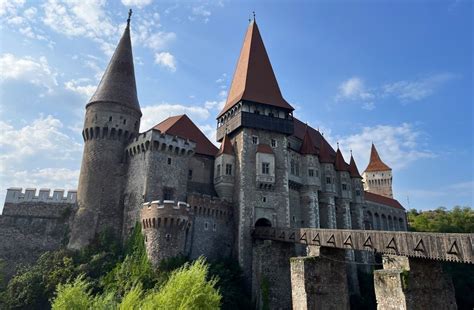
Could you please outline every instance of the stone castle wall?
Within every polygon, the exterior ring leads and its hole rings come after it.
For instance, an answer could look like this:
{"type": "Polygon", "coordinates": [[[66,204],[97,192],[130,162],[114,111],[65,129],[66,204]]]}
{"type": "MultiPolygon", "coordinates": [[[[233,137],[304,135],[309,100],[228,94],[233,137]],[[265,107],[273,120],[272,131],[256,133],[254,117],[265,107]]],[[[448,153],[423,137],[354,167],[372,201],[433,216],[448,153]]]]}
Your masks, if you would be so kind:
{"type": "Polygon", "coordinates": [[[55,250],[66,245],[69,235],[69,228],[71,224],[73,216],[77,209],[75,198],[76,191],[69,191],[65,197],[63,190],[55,190],[53,196],[49,195],[50,189],[41,189],[39,195],[35,195],[36,189],[28,189],[24,192],[19,188],[8,189],[7,196],[2,215],[0,215],[0,259],[5,261],[6,265],[3,272],[8,280],[15,272],[18,265],[33,263],[43,252],[55,250]]]}

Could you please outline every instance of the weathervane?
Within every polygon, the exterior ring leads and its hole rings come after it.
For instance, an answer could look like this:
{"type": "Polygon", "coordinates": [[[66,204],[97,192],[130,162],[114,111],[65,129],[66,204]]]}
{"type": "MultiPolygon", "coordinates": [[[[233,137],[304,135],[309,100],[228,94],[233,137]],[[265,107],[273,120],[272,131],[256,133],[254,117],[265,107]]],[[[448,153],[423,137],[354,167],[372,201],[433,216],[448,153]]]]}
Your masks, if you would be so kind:
{"type": "Polygon", "coordinates": [[[129,8],[127,23],[127,27],[128,26],[130,25],[131,17],[132,13],[133,13],[131,8],[130,10],[129,8]]]}

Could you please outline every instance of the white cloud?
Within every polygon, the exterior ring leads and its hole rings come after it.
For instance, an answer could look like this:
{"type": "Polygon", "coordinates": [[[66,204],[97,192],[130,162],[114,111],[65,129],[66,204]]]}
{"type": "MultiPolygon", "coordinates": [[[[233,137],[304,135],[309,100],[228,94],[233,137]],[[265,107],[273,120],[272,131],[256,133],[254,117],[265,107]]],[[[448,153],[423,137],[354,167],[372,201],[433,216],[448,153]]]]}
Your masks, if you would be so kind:
{"type": "Polygon", "coordinates": [[[410,101],[418,101],[423,99],[433,94],[437,88],[439,88],[442,84],[455,78],[455,75],[448,73],[443,73],[416,80],[409,81],[405,80],[399,81],[392,83],[385,84],[382,88],[385,95],[392,95],[405,102],[410,101]]]}
{"type": "Polygon", "coordinates": [[[10,15],[16,15],[18,9],[23,7],[25,3],[25,0],[0,0],[0,18],[1,16],[10,15]]]}
{"type": "Polygon", "coordinates": [[[168,47],[169,43],[175,40],[176,38],[176,34],[172,32],[167,32],[159,31],[148,36],[143,40],[143,44],[153,50],[158,51],[162,50],[168,47]]]}
{"type": "Polygon", "coordinates": [[[110,36],[116,34],[117,30],[111,23],[109,17],[104,9],[106,2],[105,0],[72,0],[65,2],[54,0],[49,0],[43,5],[44,11],[44,23],[55,31],[71,37],[82,36],[93,38],[110,36]]]}
{"type": "Polygon", "coordinates": [[[2,164],[0,165],[11,166],[15,162],[19,162],[26,158],[47,154],[47,158],[58,160],[65,160],[75,158],[82,151],[82,146],[69,136],[62,132],[63,125],[61,121],[48,114],[47,117],[41,116],[22,128],[15,128],[9,123],[0,120],[0,130],[2,133],[0,136],[0,146],[2,150],[0,157],[2,164]]]}
{"type": "Polygon", "coordinates": [[[152,0],[121,0],[122,4],[125,6],[135,6],[141,8],[146,6],[152,3],[152,0]]]}
{"type": "Polygon", "coordinates": [[[422,138],[422,132],[418,131],[413,125],[406,123],[397,126],[383,125],[362,128],[361,132],[345,136],[339,136],[333,137],[330,132],[325,132],[325,136],[333,146],[337,140],[347,162],[350,157],[350,150],[352,150],[361,174],[369,162],[371,143],[374,143],[383,161],[388,165],[394,169],[401,169],[420,159],[432,158],[436,156],[432,151],[424,148],[422,138]]]}
{"type": "Polygon", "coordinates": [[[85,84],[91,81],[88,79],[73,79],[64,83],[65,88],[74,92],[77,93],[82,96],[86,99],[90,99],[94,93],[97,87],[97,85],[89,84],[85,84]]]}
{"type": "Polygon", "coordinates": [[[335,97],[336,102],[348,101],[360,103],[362,108],[368,110],[373,110],[375,107],[375,101],[393,97],[405,103],[415,101],[419,101],[431,95],[445,83],[455,78],[456,75],[449,73],[442,73],[415,80],[403,80],[391,83],[387,83],[378,87],[367,87],[363,79],[359,77],[353,77],[341,83],[338,88],[338,91],[335,97]]]}
{"type": "Polygon", "coordinates": [[[186,114],[194,121],[203,121],[207,120],[210,116],[210,112],[205,107],[195,106],[187,106],[179,104],[172,104],[164,103],[150,106],[146,106],[141,108],[143,115],[141,121],[140,130],[141,132],[147,130],[151,128],[168,117],[182,114],[186,114]]]}
{"type": "Polygon", "coordinates": [[[192,16],[187,17],[192,21],[195,20],[195,17],[199,17],[202,18],[203,22],[206,23],[210,20],[209,17],[211,16],[211,12],[208,8],[203,5],[199,5],[201,6],[193,7],[192,10],[192,16]]]}
{"type": "Polygon", "coordinates": [[[155,54],[155,63],[166,68],[172,72],[175,72],[176,70],[176,64],[175,59],[173,55],[167,52],[161,52],[155,54]]]}
{"type": "Polygon", "coordinates": [[[360,99],[364,100],[371,99],[375,96],[367,91],[364,81],[358,77],[353,77],[344,82],[340,84],[339,89],[339,96],[343,98],[354,99],[360,99]]]}
{"type": "Polygon", "coordinates": [[[21,58],[9,53],[0,55],[0,82],[7,80],[22,80],[46,88],[49,93],[58,85],[56,78],[57,74],[55,70],[50,67],[46,58],[41,56],[37,59],[28,56],[21,58]]]}

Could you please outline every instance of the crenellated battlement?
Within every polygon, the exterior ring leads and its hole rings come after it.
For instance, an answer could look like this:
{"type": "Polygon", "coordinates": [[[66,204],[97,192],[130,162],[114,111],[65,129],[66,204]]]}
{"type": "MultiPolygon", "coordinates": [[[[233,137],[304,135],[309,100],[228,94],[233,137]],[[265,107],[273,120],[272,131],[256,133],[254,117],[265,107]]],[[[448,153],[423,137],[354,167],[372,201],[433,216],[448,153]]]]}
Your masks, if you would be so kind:
{"type": "Polygon", "coordinates": [[[132,140],[126,148],[126,156],[131,157],[135,156],[138,154],[150,151],[157,151],[166,152],[177,155],[188,156],[192,156],[196,147],[196,143],[188,139],[184,139],[180,137],[162,133],[158,130],[153,129],[140,134],[132,140]]]}
{"type": "Polygon", "coordinates": [[[65,190],[61,189],[54,189],[51,196],[51,189],[45,188],[39,189],[38,195],[36,195],[37,189],[35,188],[26,188],[24,192],[22,188],[7,188],[7,194],[5,199],[5,203],[15,203],[32,202],[55,203],[53,204],[62,203],[66,203],[71,204],[76,203],[77,197],[77,190],[68,190],[65,196],[65,190]]]}
{"type": "Polygon", "coordinates": [[[193,194],[188,197],[188,203],[193,210],[195,216],[199,216],[208,217],[219,219],[226,220],[230,218],[232,214],[232,204],[224,200],[217,197],[212,197],[208,195],[193,194]]]}
{"type": "Polygon", "coordinates": [[[178,202],[167,200],[161,201],[157,200],[151,202],[143,203],[141,213],[141,220],[143,229],[167,227],[167,228],[174,227],[181,229],[187,228],[190,224],[191,220],[192,210],[186,202],[178,202]]]}

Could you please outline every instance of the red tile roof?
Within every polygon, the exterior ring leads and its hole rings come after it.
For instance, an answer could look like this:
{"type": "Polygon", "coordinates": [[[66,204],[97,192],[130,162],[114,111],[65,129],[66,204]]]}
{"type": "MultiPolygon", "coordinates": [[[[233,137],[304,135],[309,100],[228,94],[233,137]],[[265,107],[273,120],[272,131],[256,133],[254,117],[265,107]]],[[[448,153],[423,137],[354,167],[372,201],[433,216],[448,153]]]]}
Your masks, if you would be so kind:
{"type": "Polygon", "coordinates": [[[311,138],[311,136],[307,127],[305,131],[305,133],[301,147],[299,152],[304,155],[310,154],[311,155],[317,155],[319,154],[319,150],[314,144],[311,138]]]}
{"type": "Polygon", "coordinates": [[[231,86],[226,103],[223,109],[217,117],[219,117],[230,109],[241,100],[246,100],[278,107],[294,111],[293,107],[283,98],[262,39],[256,22],[252,21],[247,30],[231,86]]]}
{"type": "Polygon", "coordinates": [[[351,153],[351,157],[349,167],[349,171],[351,178],[357,178],[362,179],[362,177],[359,172],[357,166],[353,157],[351,153]]]}
{"type": "Polygon", "coordinates": [[[319,149],[319,158],[320,162],[327,163],[334,163],[335,161],[336,153],[333,149],[321,134],[320,132],[302,122],[296,118],[293,118],[294,122],[294,131],[293,135],[299,139],[304,141],[304,137],[307,131],[315,147],[319,149]]]}
{"type": "Polygon", "coordinates": [[[234,155],[234,149],[229,138],[227,134],[224,137],[219,150],[216,156],[218,156],[222,154],[225,154],[234,155]]]}
{"type": "Polygon", "coordinates": [[[370,159],[370,161],[366,169],[365,170],[366,172],[377,171],[382,171],[393,170],[381,160],[377,151],[374,144],[372,143],[370,159]]]}
{"type": "Polygon", "coordinates": [[[339,148],[338,148],[336,153],[335,164],[335,170],[338,171],[349,171],[349,167],[347,163],[345,161],[341,152],[339,148]]]}
{"type": "Polygon", "coordinates": [[[163,133],[181,137],[196,142],[196,147],[195,152],[199,154],[207,155],[211,156],[215,156],[218,150],[214,145],[189,118],[186,114],[170,117],[158,124],[153,127],[163,133]]]}
{"type": "Polygon", "coordinates": [[[405,208],[395,199],[380,195],[372,193],[365,191],[364,194],[365,200],[368,201],[385,205],[395,208],[405,210],[405,208]]]}
{"type": "Polygon", "coordinates": [[[272,149],[269,145],[265,144],[259,144],[257,147],[257,152],[261,153],[274,154],[272,149]]]}

